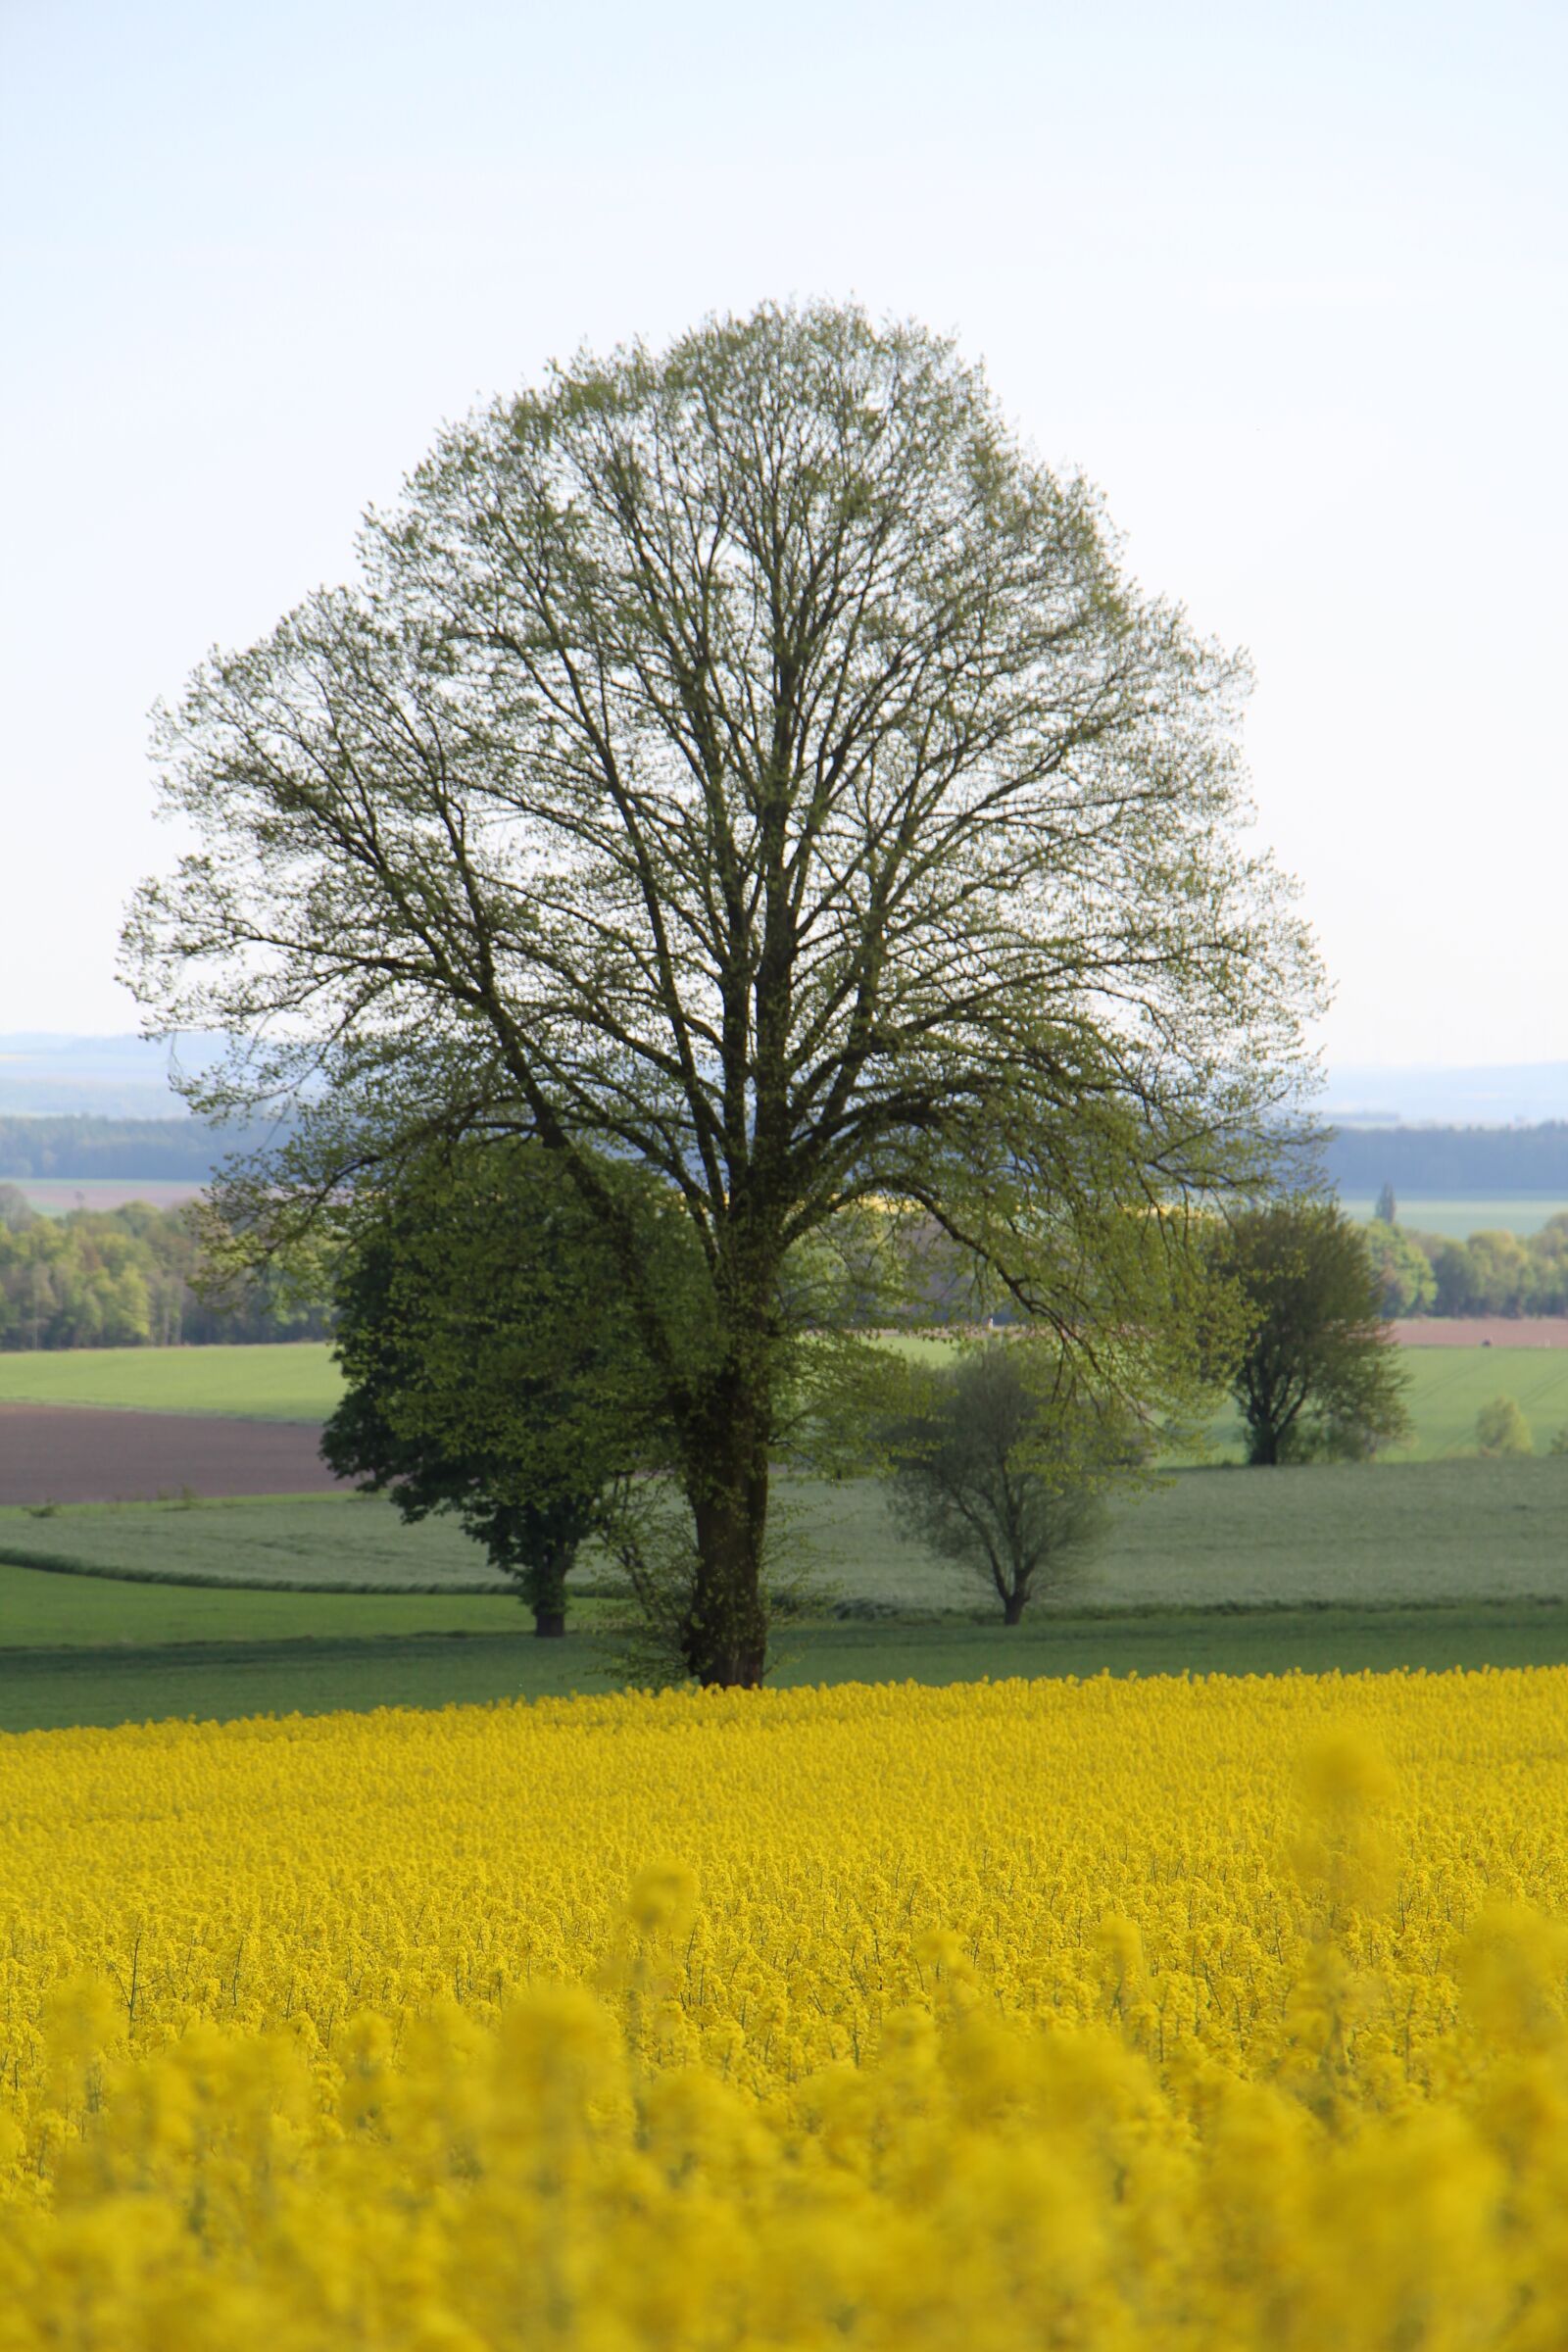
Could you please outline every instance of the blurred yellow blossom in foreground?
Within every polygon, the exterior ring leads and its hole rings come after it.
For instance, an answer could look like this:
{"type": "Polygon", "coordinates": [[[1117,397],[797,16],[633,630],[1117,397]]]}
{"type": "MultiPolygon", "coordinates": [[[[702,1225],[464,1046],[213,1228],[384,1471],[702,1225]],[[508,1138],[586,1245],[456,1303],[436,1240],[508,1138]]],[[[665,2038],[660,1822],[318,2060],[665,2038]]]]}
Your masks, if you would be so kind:
{"type": "Polygon", "coordinates": [[[31,1735],[0,1740],[0,2352],[490,2351],[560,2346],[582,2352],[1021,2351],[1023,2347],[1559,2352],[1568,2339],[1568,1669],[1472,1675],[1066,1682],[600,1697],[523,1706],[31,1735]]]}

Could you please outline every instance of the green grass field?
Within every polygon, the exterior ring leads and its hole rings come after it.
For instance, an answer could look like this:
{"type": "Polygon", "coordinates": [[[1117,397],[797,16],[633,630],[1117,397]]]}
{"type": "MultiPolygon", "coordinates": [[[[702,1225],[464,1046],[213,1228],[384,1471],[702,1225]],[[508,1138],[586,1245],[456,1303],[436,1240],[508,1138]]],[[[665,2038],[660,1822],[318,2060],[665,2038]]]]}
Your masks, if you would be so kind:
{"type": "Polygon", "coordinates": [[[300,1497],[265,1497],[228,1501],[63,1506],[44,1511],[0,1507],[0,1557],[22,1550],[44,1561],[73,1561],[126,1577],[220,1584],[410,1592],[505,1594],[510,1589],[454,1522],[442,1517],[406,1527],[391,1504],[380,1498],[331,1494],[300,1497]]]}
{"type": "MultiPolygon", "coordinates": [[[[1405,1398],[1415,1431],[1413,1442],[1387,1456],[1390,1465],[1446,1460],[1476,1448],[1475,1422],[1481,1408],[1500,1394],[1515,1397],[1531,1426],[1538,1452],[1545,1452],[1554,1435],[1568,1423],[1568,1348],[1536,1347],[1402,1348],[1398,1352],[1409,1383],[1405,1398]]],[[[1208,1440],[1219,1459],[1242,1458],[1240,1432],[1234,1414],[1228,1410],[1213,1423],[1208,1440]]]]}
{"type": "Polygon", "coordinates": [[[136,1410],[319,1423],[332,1412],[341,1393],[341,1379],[326,1342],[287,1344],[0,1352],[0,1401],[83,1404],[136,1410]]]}
{"type": "MultiPolygon", "coordinates": [[[[1187,1470],[1118,1506],[1102,1551],[1054,1606],[1114,1608],[1446,1603],[1568,1594],[1568,1457],[1512,1463],[1466,1461],[1400,1466],[1187,1470]]],[[[61,1612],[114,1610],[116,1594],[134,1595],[143,1639],[183,1639],[159,1631],[148,1592],[192,1593],[179,1580],[242,1587],[282,1609],[258,1621],[269,1633],[285,1631],[291,1593],[254,1589],[284,1586],[306,1593],[309,1613],[336,1587],[350,1612],[369,1599],[430,1599],[459,1613],[418,1619],[419,1626],[486,1624],[462,1612],[513,1607],[507,1588],[450,1520],[406,1527],[384,1499],[328,1496],[223,1503],[77,1506],[49,1513],[0,1510],[0,1560],[81,1567],[113,1580],[82,1595],[89,1579],[56,1575],[61,1612]]],[[[774,1519],[784,1566],[804,1569],[838,1599],[950,1613],[989,1606],[986,1591],[899,1538],[876,1482],[779,1480],[774,1519]]],[[[586,1552],[578,1580],[594,1587],[608,1571],[586,1552]]],[[[0,1643],[15,1640],[0,1598],[0,1643]]]]}
{"type": "MultiPolygon", "coordinates": [[[[1476,1604],[1444,1608],[1183,1612],[1028,1620],[1014,1631],[979,1624],[814,1624],[785,1631],[776,1643],[771,1681],[782,1686],[852,1681],[940,1683],[1010,1676],[1181,1673],[1255,1674],[1558,1664],[1568,1662],[1568,1607],[1490,1608],[1476,1604]]],[[[525,1636],[486,1633],[466,1637],[422,1633],[396,1638],[188,1642],[115,1653],[99,1648],[37,1647],[0,1655],[0,1729],[21,1732],[184,1717],[199,1720],[398,1706],[430,1707],[602,1690],[615,1678],[612,1645],[584,1634],[543,1643],[525,1636]]]]}
{"type": "MultiPolygon", "coordinates": [[[[1568,1199],[1522,1196],[1425,1199],[1401,1193],[1397,1197],[1398,1222],[1409,1230],[1464,1240],[1477,1231],[1506,1231],[1523,1238],[1540,1231],[1550,1217],[1568,1208],[1568,1199]]],[[[1371,1220],[1377,1204],[1374,1197],[1343,1197],[1341,1205],[1349,1216],[1359,1221],[1371,1220]]]]}
{"type": "MultiPolygon", "coordinates": [[[[1261,1472],[1216,1465],[1178,1470],[1163,1487],[1120,1504],[1104,1550],[1074,1586],[1043,1599],[1015,1633],[988,1615],[985,1592],[900,1541],[875,1484],[780,1480],[783,1559],[825,1589],[810,1619],[778,1630],[774,1680],[954,1680],[985,1675],[1548,1663],[1568,1659],[1568,1457],[1544,1458],[1548,1437],[1568,1420],[1568,1350],[1481,1348],[1404,1350],[1418,1434],[1411,1461],[1261,1472]],[[1511,1464],[1463,1459],[1481,1404],[1512,1394],[1533,1425],[1541,1457],[1511,1464]],[[830,1617],[828,1594],[865,1615],[830,1617]]],[[[525,1612],[456,1528],[442,1519],[410,1529],[382,1499],[333,1496],[0,1511],[0,1729],[491,1699],[604,1688],[616,1674],[612,1605],[584,1594],[564,1642],[532,1641],[525,1612]]],[[[338,1380],[325,1346],[103,1351],[0,1358],[0,1396],[315,1421],[331,1409],[338,1380]]],[[[588,1557],[580,1581],[603,1582],[605,1566],[588,1557]]]]}
{"type": "MultiPolygon", "coordinates": [[[[240,1587],[194,1588],[72,1575],[0,1561],[0,1660],[18,1648],[81,1648],[153,1649],[185,1642],[262,1643],[380,1640],[431,1635],[516,1635],[529,1630],[528,1615],[514,1594],[347,1593],[329,1591],[283,1592],[240,1587]]],[[[606,1615],[606,1604],[587,1598],[573,1602],[570,1619],[585,1631],[606,1615]]]]}
{"type": "MultiPolygon", "coordinates": [[[[1398,1199],[1400,1221],[1413,1230],[1463,1239],[1480,1230],[1506,1231],[1525,1237],[1537,1231],[1554,1214],[1568,1207],[1568,1199],[1516,1196],[1421,1198],[1400,1192],[1398,1199]]],[[[9,1179],[32,1206],[43,1213],[62,1215],[77,1208],[108,1210],[132,1200],[144,1200],[160,1207],[173,1206],[197,1196],[203,1188],[193,1180],[24,1177],[9,1179]]],[[[1345,1197],[1341,1202],[1348,1215],[1362,1221],[1372,1218],[1376,1205],[1375,1196],[1345,1197]]]]}
{"type": "Polygon", "coordinates": [[[1416,1444],[1401,1458],[1436,1461],[1475,1447],[1475,1415],[1497,1395],[1511,1395],[1529,1421],[1538,1452],[1545,1452],[1554,1435],[1568,1425],[1568,1348],[1407,1348],[1400,1351],[1409,1377],[1408,1407],[1417,1430],[1416,1444]]]}

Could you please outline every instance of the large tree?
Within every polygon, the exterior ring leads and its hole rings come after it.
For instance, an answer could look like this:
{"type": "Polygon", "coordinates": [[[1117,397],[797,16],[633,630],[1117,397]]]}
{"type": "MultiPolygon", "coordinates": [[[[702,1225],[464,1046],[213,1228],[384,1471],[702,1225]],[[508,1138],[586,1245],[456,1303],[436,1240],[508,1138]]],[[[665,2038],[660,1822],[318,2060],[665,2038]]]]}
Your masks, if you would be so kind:
{"type": "Polygon", "coordinates": [[[1268,859],[1247,847],[1234,729],[1246,670],[1127,579],[1096,493],[1049,470],[1010,433],[982,378],[942,339],[848,308],[764,309],[707,323],[666,349],[582,358],[447,432],[392,512],[368,518],[359,585],[314,596],[249,652],[212,657],[163,726],[167,803],[198,840],[169,881],[142,889],[127,931],[134,982],[157,1027],[217,1029],[241,1041],[224,1071],[190,1090],[210,1109],[302,1100],[305,1123],[288,1154],[230,1176],[230,1207],[264,1231],[337,1197],[417,1134],[524,1134],[560,1155],[617,1253],[625,1304],[664,1376],[694,1537],[686,1662],[703,1681],[753,1683],[764,1670],[763,1546],[791,1256],[869,1200],[941,1229],[1009,1301],[1082,1351],[1115,1329],[1115,1379],[1158,1324],[1149,1296],[1183,1260],[1183,1203],[1256,1176],[1264,1133],[1293,1085],[1299,1017],[1317,983],[1311,951],[1268,859]],[[684,1203],[707,1264],[714,1347],[694,1376],[602,1164],[607,1152],[653,1169],[684,1203]]]}

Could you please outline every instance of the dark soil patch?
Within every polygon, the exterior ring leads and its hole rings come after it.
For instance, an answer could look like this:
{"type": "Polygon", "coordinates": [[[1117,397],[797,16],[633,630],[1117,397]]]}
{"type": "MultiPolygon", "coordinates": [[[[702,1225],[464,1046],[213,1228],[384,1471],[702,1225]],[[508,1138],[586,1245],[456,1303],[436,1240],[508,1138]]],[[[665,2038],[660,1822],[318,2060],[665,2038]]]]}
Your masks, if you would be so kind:
{"type": "Polygon", "coordinates": [[[153,1500],[177,1496],[185,1490],[202,1498],[344,1491],[318,1454],[318,1428],[310,1425],[28,1403],[0,1403],[0,1505],[153,1500]]]}

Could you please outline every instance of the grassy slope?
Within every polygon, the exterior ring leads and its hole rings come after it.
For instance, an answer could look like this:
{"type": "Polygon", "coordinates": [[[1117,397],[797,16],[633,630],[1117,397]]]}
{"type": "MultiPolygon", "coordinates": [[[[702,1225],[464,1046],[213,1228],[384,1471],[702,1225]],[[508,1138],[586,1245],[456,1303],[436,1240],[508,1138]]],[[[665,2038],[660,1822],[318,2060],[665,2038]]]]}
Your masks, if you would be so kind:
{"type": "MultiPolygon", "coordinates": [[[[1190,1471],[1127,1509],[1094,1575],[1009,1633],[992,1618],[814,1622],[779,1629],[774,1680],[949,1680],[1018,1673],[1229,1671],[1538,1663],[1568,1661],[1568,1460],[1514,1464],[1463,1463],[1402,1470],[1190,1471]]],[[[511,1597],[208,1590],[0,1567],[0,1728],[488,1699],[603,1688],[614,1673],[599,1608],[579,1601],[565,1642],[539,1644],[511,1597]]],[[[119,1547],[154,1564],[161,1535],[238,1566],[250,1535],[275,1570],[278,1546],[342,1573],[349,1534],[363,1530],[362,1559],[382,1567],[398,1543],[463,1544],[448,1529],[403,1530],[383,1503],[311,1502],[83,1510],[42,1519],[4,1513],[0,1543],[114,1560],[119,1547]]],[[[873,1487],[801,1487],[794,1495],[798,1540],[841,1586],[908,1610],[974,1605],[976,1591],[898,1544],[873,1487]]]]}
{"type": "Polygon", "coordinates": [[[445,1517],[406,1527],[391,1504],[377,1496],[332,1495],[198,1502],[58,1506],[42,1513],[17,1507],[0,1509],[0,1557],[23,1552],[42,1562],[77,1563],[129,1576],[249,1585],[411,1590],[510,1592],[507,1582],[491,1573],[482,1550],[445,1517]]]}
{"type": "MultiPolygon", "coordinates": [[[[1423,1465],[1252,1473],[1217,1468],[1180,1472],[1167,1487],[1122,1509],[1111,1542],[1089,1578],[1011,1635],[992,1622],[822,1622],[782,1632],[776,1680],[954,1680],[988,1674],[1544,1663],[1568,1658],[1568,1460],[1493,1464],[1439,1459],[1469,1445],[1478,1406],[1501,1392],[1516,1396],[1542,1443],[1568,1418],[1568,1354],[1558,1349],[1406,1350],[1423,1465]]],[[[613,1663],[586,1603],[565,1642],[536,1643],[511,1595],[462,1592],[485,1575],[483,1560],[447,1523],[406,1530],[385,1503],[322,1497],[178,1508],[149,1505],[0,1513],[0,1549],[108,1568],[109,1580],[0,1568],[0,1728],[488,1699],[605,1687],[613,1663]],[[242,1585],[390,1584],[394,1592],[225,1592],[119,1581],[116,1570],[133,1577],[222,1575],[242,1585]]],[[[0,1396],[310,1420],[330,1410],[337,1378],[324,1346],[0,1356],[0,1396]]],[[[982,1595],[897,1542],[874,1487],[792,1488],[797,1547],[841,1592],[913,1610],[973,1608],[982,1595]]]]}
{"type": "MultiPolygon", "coordinates": [[[[18,1648],[114,1646],[122,1652],[194,1642],[238,1644],[286,1641],[359,1641],[437,1634],[513,1636],[529,1631],[530,1618],[515,1594],[359,1593],[201,1589],[58,1574],[7,1563],[0,1565],[0,1664],[14,1661],[18,1648]]],[[[573,1604],[573,1621],[586,1626],[602,1615],[606,1604],[588,1598],[573,1604]]]]}
{"type": "MultiPolygon", "coordinates": [[[[1568,1457],[1512,1463],[1457,1462],[1377,1468],[1324,1466],[1267,1472],[1218,1468],[1178,1472],[1165,1485],[1120,1506],[1106,1547],[1057,1604],[1071,1608],[1430,1602],[1554,1595],[1568,1587],[1568,1457]]],[[[69,1508],[41,1517],[23,1510],[0,1511],[0,1556],[81,1564],[135,1577],[203,1577],[258,1585],[434,1588],[444,1608],[485,1578],[483,1555],[447,1520],[407,1528],[384,1500],[327,1497],[177,1506],[151,1504],[69,1508]]],[[[985,1591],[899,1539],[875,1483],[780,1482],[785,1556],[845,1595],[923,1610],[984,1607],[985,1591]]],[[[35,1579],[60,1589],[53,1604],[66,1617],[115,1609],[115,1595],[134,1593],[144,1638],[158,1640],[156,1587],[99,1584],[96,1597],[78,1593],[84,1578],[35,1579]]],[[[285,1591],[274,1621],[281,1628],[293,1603],[285,1591]]],[[[320,1592],[306,1596],[306,1610],[319,1609],[320,1592]]],[[[0,1642],[9,1611],[0,1596],[0,1642]]],[[[511,1604],[478,1598],[479,1610],[511,1604]]]]}
{"type": "MultiPolygon", "coordinates": [[[[1474,1450],[1476,1414],[1498,1394],[1513,1396],[1530,1422],[1538,1449],[1544,1453],[1554,1434],[1568,1422],[1568,1348],[1479,1347],[1401,1348],[1397,1351],[1408,1381],[1406,1403],[1414,1428],[1413,1442],[1388,1457],[1389,1464],[1445,1460],[1474,1450]]],[[[1243,1459],[1241,1430],[1229,1410],[1213,1423],[1208,1440],[1218,1459],[1243,1459]]]]}
{"type": "Polygon", "coordinates": [[[1568,1348],[1481,1348],[1401,1349],[1410,1380],[1408,1404],[1418,1434],[1410,1459],[1439,1459],[1474,1446],[1476,1413],[1500,1393],[1513,1396],[1531,1424],[1537,1447],[1544,1452],[1554,1433],[1568,1424],[1568,1348]]]}

